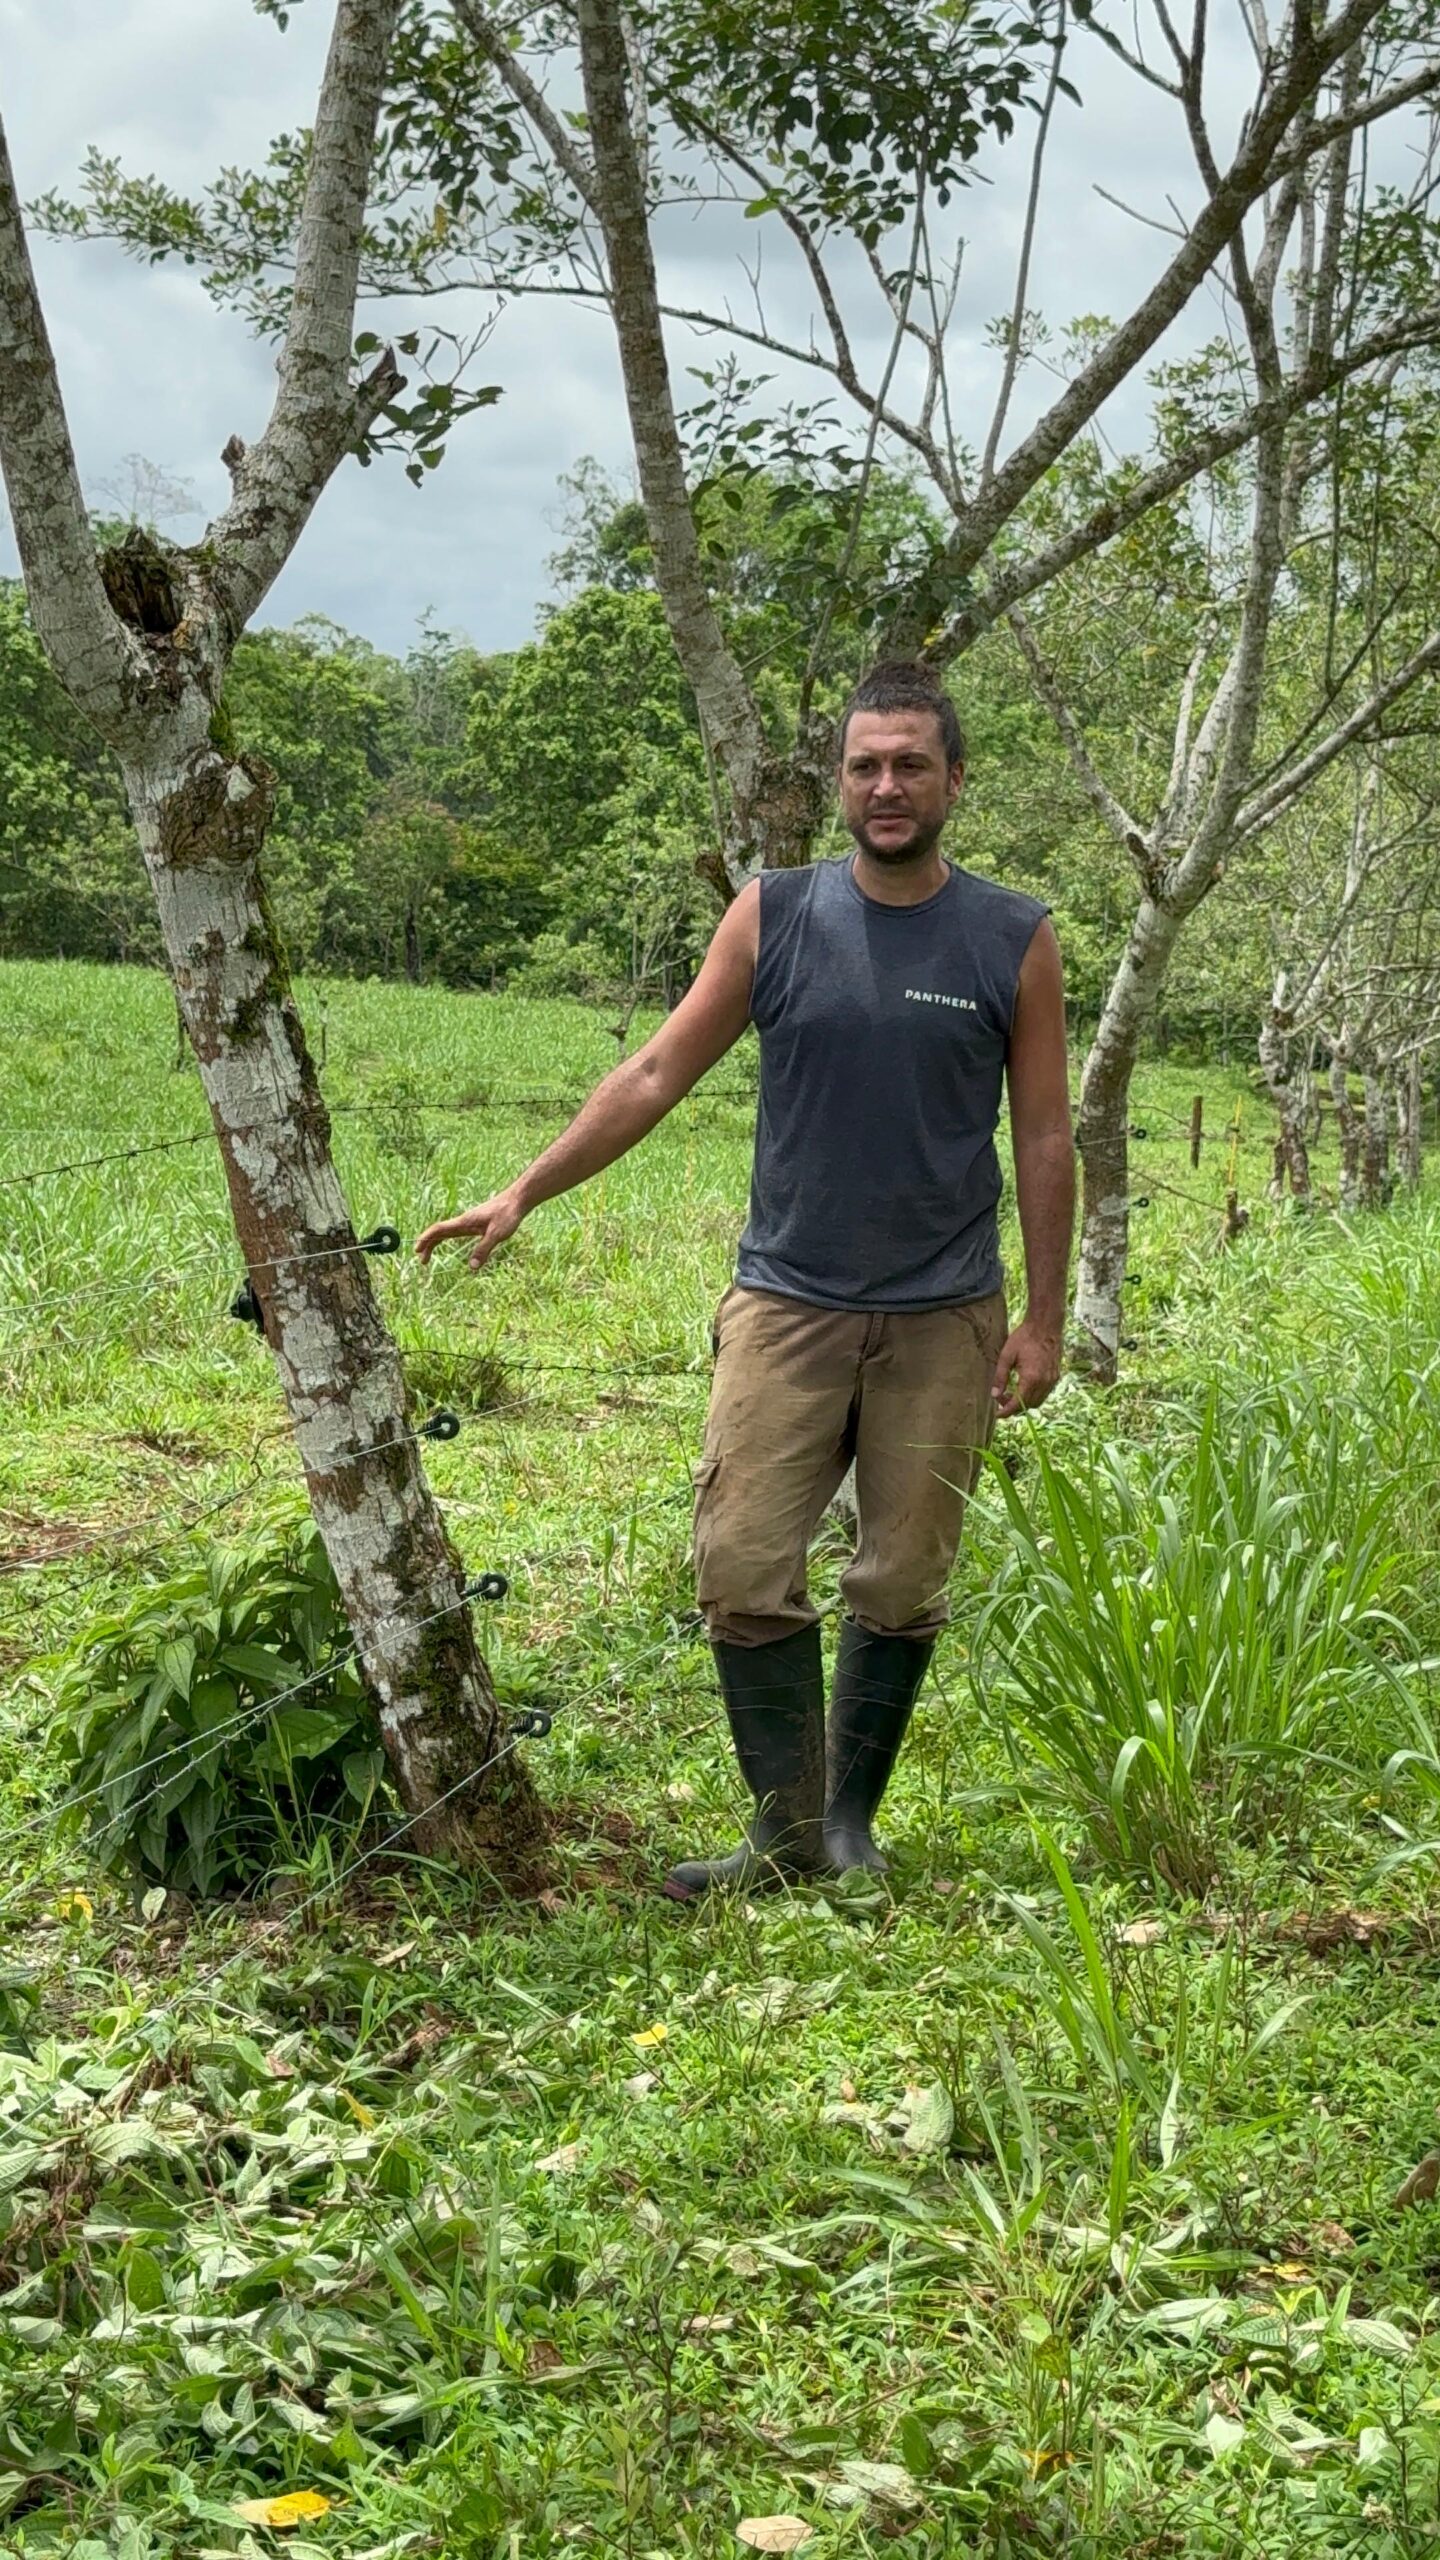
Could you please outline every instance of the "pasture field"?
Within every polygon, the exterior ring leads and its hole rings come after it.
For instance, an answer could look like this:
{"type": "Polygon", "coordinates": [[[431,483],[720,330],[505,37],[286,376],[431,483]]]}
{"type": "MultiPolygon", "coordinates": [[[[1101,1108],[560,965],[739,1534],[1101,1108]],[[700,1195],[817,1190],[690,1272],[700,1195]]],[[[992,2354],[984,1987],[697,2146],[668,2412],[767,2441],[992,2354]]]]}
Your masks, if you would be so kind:
{"type": "MultiPolygon", "coordinates": [[[[1131,1335],[1122,1386],[1106,1399],[1068,1381],[1038,1423],[1011,1428],[977,1498],[950,1631],[885,1812],[891,1879],[682,1913],[653,1891],[673,1856],[733,1834],[738,1800],[687,1579],[688,1496],[706,1398],[709,1326],[744,1210],[754,1068],[742,1050],[630,1160],[532,1220],[483,1279],[404,1258],[374,1266],[421,1412],[451,1404],[466,1426],[430,1466],[466,1562],[511,1578],[483,1633],[502,1691],[557,1710],[527,1757],[552,1812],[551,1883],[537,1907],[382,1849],[387,1823],[295,1839],[268,1887],[241,1903],[139,1897],[96,1859],[51,1737],[53,1664],[84,1627],[228,1540],[296,1509],[295,1474],[266,1350],[227,1310],[240,1278],[217,1160],[203,1110],[163,980],[141,973],[22,963],[0,971],[0,2545],[29,2560],[206,2560],[219,2553],[539,2560],[574,2551],[661,2560],[802,2547],[812,2557],[1428,2554],[1440,2543],[1440,1971],[1432,1904],[1440,1831],[1440,1209],[1428,1191],[1364,1222],[1267,1206],[1268,1118],[1238,1070],[1147,1067],[1138,1082],[1131,1335]],[[1240,1100],[1246,1235],[1215,1252],[1227,1145],[1214,1133],[1193,1172],[1183,1125],[1197,1089],[1217,1134],[1240,1100]],[[272,2523],[240,2506],[306,2492],[272,2523]]],[[[357,1226],[417,1227],[505,1181],[617,1054],[604,1016],[573,1005],[335,984],[301,989],[357,1226]]],[[[814,1588],[828,1605],[844,1551],[838,1525],[817,1542],[814,1588]]]]}

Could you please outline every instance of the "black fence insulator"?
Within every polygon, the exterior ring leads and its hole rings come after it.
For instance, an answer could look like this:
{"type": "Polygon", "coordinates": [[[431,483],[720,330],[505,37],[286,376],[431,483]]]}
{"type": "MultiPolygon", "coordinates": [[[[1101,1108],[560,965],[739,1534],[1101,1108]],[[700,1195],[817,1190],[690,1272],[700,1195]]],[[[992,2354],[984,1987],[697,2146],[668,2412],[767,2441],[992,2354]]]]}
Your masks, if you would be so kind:
{"type": "Polygon", "coordinates": [[[402,1242],[401,1234],[394,1226],[383,1224],[378,1226],[368,1235],[359,1240],[359,1249],[367,1254],[380,1255],[392,1255],[400,1251],[402,1242]]]}
{"type": "Polygon", "coordinates": [[[542,1708],[530,1708],[519,1712],[512,1717],[509,1730],[512,1739],[544,1739],[549,1735],[553,1722],[553,1712],[542,1708]]]}
{"type": "Polygon", "coordinates": [[[1129,1203],[1131,1207],[1137,1209],[1147,1209],[1151,1204],[1149,1195],[1134,1195],[1129,1203]]]}
{"type": "Polygon", "coordinates": [[[252,1325],[263,1338],[266,1329],[263,1310],[252,1280],[248,1277],[232,1301],[229,1311],[232,1318],[252,1325]]]}
{"type": "Polygon", "coordinates": [[[491,1603],[503,1601],[509,1593],[509,1579],[501,1572],[491,1571],[483,1574],[466,1586],[464,1597],[491,1603]]]}
{"type": "Polygon", "coordinates": [[[416,1437],[439,1442],[448,1442],[458,1437],[462,1428],[459,1416],[453,1410],[441,1408],[431,1415],[428,1420],[417,1426],[416,1437]]]}
{"type": "Polygon", "coordinates": [[[1149,1133],[1147,1127],[1131,1124],[1128,1134],[1132,1140],[1144,1142],[1148,1139],[1149,1133]]]}

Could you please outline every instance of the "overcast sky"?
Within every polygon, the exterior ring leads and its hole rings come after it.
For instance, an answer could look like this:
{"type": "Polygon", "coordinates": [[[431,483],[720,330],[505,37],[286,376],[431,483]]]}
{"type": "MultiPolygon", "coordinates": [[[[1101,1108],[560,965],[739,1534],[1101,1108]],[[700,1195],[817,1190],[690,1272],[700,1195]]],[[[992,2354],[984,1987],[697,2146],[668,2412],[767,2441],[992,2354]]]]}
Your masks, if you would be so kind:
{"type": "MultiPolygon", "coordinates": [[[[628,477],[630,447],[612,342],[600,313],[545,301],[508,310],[483,354],[483,377],[503,384],[503,399],[461,426],[442,470],[416,492],[396,461],[341,469],[260,618],[283,623],[320,612],[392,650],[405,649],[424,611],[485,649],[513,647],[530,635],[558,534],[559,478],[587,453],[628,477]]],[[[258,164],[272,135],[310,121],[331,13],[324,0],[308,0],[284,35],[245,0],[0,0],[0,96],[22,196],[71,187],[87,144],[180,187],[199,187],[225,167],[258,164]]],[[[90,496],[136,452],[189,484],[207,516],[227,494],[219,452],[232,431],[252,438],[264,423],[274,362],[234,315],[215,311],[188,269],[138,266],[110,245],[37,241],[33,248],[82,471],[90,496]]],[[[1040,258],[1030,298],[1056,326],[1080,312],[1121,313],[1163,262],[1171,244],[1103,199],[1096,182],[1164,220],[1167,195],[1194,202],[1186,158],[1161,101],[1091,42],[1073,57],[1084,106],[1061,110],[1047,172],[1040,258]]],[[[994,360],[983,344],[984,323],[1008,303],[1026,170],[1021,152],[996,160],[997,184],[970,190],[965,202],[966,266],[949,373],[961,434],[980,434],[994,360]]],[[[708,308],[729,292],[739,312],[748,293],[734,256],[764,229],[768,309],[803,341],[810,327],[801,277],[763,226],[672,215],[662,231],[662,285],[670,301],[708,308]]],[[[1219,0],[1211,57],[1217,97],[1234,109],[1247,69],[1233,0],[1219,0]]],[[[852,273],[858,351],[883,362],[888,335],[878,304],[852,273]]],[[[692,392],[683,367],[714,360],[714,347],[677,328],[671,354],[682,399],[692,392]]],[[[1139,440],[1145,419],[1138,391],[1118,403],[1108,422],[1117,439],[1139,440]]],[[[1214,300],[1198,304],[1170,347],[1213,333],[1219,316],[1214,300]]],[[[7,527],[0,539],[0,569],[15,569],[7,527]]],[[[465,327],[467,314],[450,305],[446,322],[465,327]]],[[[198,534],[199,514],[172,529],[198,534]]]]}

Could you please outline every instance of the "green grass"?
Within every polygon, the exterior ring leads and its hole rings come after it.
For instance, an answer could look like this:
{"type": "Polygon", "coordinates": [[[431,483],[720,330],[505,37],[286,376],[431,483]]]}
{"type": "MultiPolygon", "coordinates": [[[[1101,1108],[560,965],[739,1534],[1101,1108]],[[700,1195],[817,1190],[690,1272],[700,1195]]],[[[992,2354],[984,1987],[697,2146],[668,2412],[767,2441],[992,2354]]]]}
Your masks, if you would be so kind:
{"type": "MultiPolygon", "coordinates": [[[[1365,1224],[1269,1211],[1265,1114],[1244,1103],[1246,1238],[1216,1256],[1224,1142],[1192,1173],[1182,1126],[1197,1088],[1218,1131],[1245,1082],[1216,1068],[1142,1073],[1127,1366],[1108,1400],[1070,1382],[978,1499],[951,1632],[886,1810],[894,1883],[684,1915],[652,1892],[666,1861],[731,1830],[737,1802],[686,1574],[690,1473],[705,1407],[709,1324],[743,1212],[750,1129],[743,1056],[623,1166],[535,1218],[488,1274],[375,1264],[419,1401],[455,1404],[467,1427],[428,1461],[467,1564],[512,1577],[484,1635],[502,1681],[559,1711],[529,1759],[556,1815],[552,1889],[539,1909],[407,1860],[329,1880],[363,1841],[322,1846],[253,1907],[135,1909],[50,1819],[65,1784],[34,1662],[287,1496],[295,1475],[266,1351],[226,1310],[239,1278],[217,1162],[207,1144],[0,1191],[0,1917],[0,2548],[62,2560],[190,2560],[212,2552],[441,2553],[449,2560],[731,2554],[741,2517],[801,2515],[813,2556],[1405,2553],[1431,2552],[1440,2522],[1440,2204],[1390,2201],[1438,2133],[1440,1997],[1431,1922],[1440,1397],[1440,1212],[1427,1196],[1365,1224]],[[1167,1786],[1120,1790],[1128,1850],[1111,1803],[1116,1757],[1144,1729],[1178,1754],[1167,1786]],[[300,2486],[331,2502],[279,2542],[232,2505],[300,2486]],[[1184,1820],[1206,1855],[1184,1874],[1155,1852],[1184,1820]],[[994,1596],[979,1696],[968,1679],[977,1612],[994,1596]]],[[[356,1223],[416,1227],[505,1180],[563,1117],[534,1097],[582,1091],[615,1056],[603,1019],[575,1007],[348,986],[326,990],[326,1087],[356,1223]]],[[[20,966],[0,971],[0,1175],[203,1127],[164,983],[136,973],[20,966]]],[[[843,1551],[826,1532],[815,1587],[831,1600],[843,1551]]]]}

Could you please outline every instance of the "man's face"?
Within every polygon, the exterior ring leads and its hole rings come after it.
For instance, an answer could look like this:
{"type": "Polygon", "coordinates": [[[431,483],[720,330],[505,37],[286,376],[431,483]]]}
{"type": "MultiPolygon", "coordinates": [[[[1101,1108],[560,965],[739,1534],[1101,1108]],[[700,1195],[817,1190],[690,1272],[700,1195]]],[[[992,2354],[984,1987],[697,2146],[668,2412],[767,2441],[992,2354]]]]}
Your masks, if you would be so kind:
{"type": "Polygon", "coordinates": [[[926,711],[857,712],[850,718],[839,772],[843,819],[857,844],[875,862],[887,865],[918,864],[932,851],[963,782],[963,766],[947,767],[938,716],[926,711]]]}

